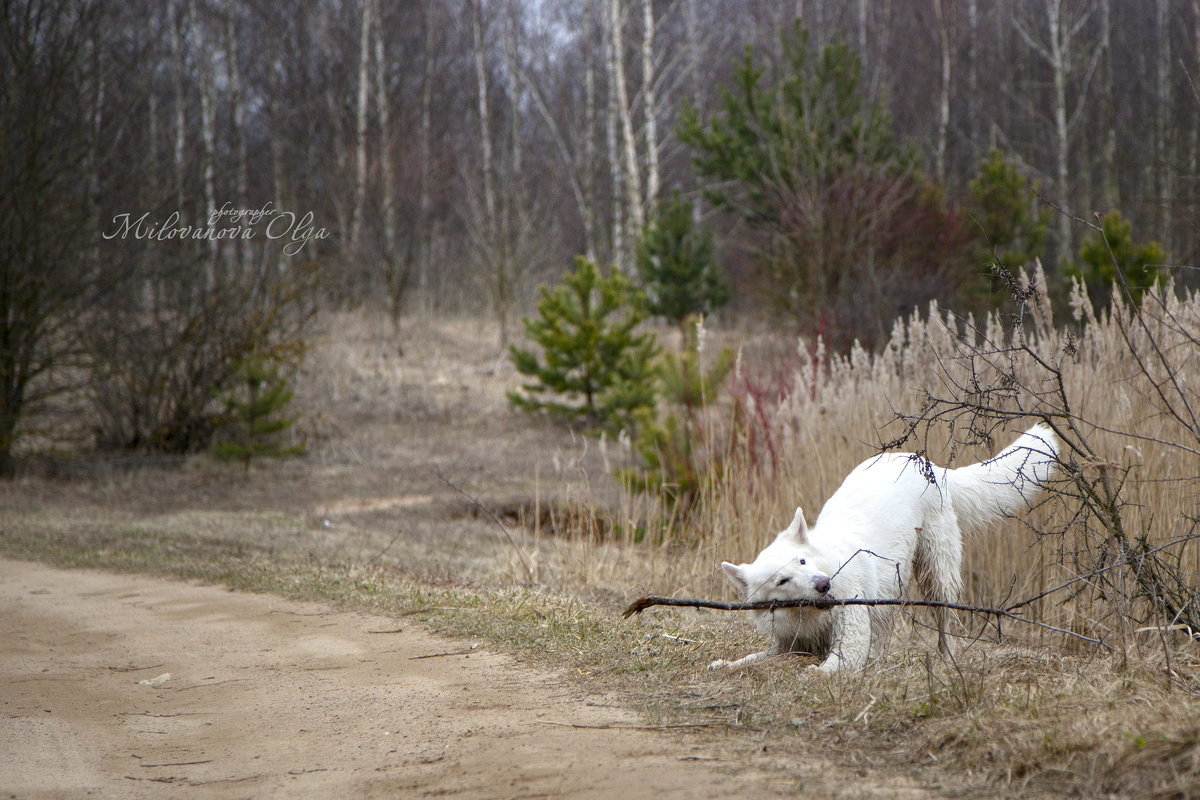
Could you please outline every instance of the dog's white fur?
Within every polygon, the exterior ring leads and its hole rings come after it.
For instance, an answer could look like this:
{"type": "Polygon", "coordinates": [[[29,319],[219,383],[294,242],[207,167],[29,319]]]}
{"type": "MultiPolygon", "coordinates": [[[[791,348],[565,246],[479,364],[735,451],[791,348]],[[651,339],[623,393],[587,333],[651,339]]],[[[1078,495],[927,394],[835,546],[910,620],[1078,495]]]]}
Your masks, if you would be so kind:
{"type": "MultiPolygon", "coordinates": [[[[721,563],[726,575],[748,601],[835,598],[898,598],[906,595],[914,576],[925,599],[956,603],[961,589],[962,537],[1028,507],[1049,477],[1058,453],[1055,434],[1047,425],[1039,423],[990,460],[957,469],[942,469],[910,454],[890,453],[868,459],[852,471],[825,505],[813,527],[809,528],[799,507],[790,525],[749,564],[721,563]]],[[[836,606],[827,609],[807,606],[754,612],[759,630],[774,639],[770,648],[734,661],[713,661],[710,668],[742,665],[784,652],[806,652],[826,656],[819,670],[860,669],[885,651],[895,606],[836,606]]],[[[945,609],[934,609],[940,651],[950,653],[945,634],[945,609]]]]}

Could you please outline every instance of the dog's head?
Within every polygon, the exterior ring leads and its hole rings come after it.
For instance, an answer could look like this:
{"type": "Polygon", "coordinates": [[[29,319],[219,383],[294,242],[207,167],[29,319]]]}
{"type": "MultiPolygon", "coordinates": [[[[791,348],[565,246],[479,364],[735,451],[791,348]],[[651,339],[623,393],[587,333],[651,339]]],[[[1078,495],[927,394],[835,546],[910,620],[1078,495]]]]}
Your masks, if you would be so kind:
{"type": "Polygon", "coordinates": [[[721,565],[726,576],[740,591],[747,602],[801,599],[813,600],[834,599],[835,595],[827,559],[808,542],[808,529],[801,509],[797,508],[791,524],[776,536],[774,542],[762,551],[752,563],[737,565],[723,561],[721,565]]]}

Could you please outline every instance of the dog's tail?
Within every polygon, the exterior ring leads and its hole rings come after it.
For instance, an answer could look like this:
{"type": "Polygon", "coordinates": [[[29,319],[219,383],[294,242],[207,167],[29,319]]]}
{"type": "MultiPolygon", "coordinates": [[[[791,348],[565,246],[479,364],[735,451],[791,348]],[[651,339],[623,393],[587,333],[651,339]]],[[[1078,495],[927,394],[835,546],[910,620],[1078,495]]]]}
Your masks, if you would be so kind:
{"type": "Polygon", "coordinates": [[[1057,437],[1047,424],[1039,423],[1027,431],[1014,442],[991,459],[975,464],[947,471],[946,476],[952,504],[961,529],[966,533],[974,533],[1001,519],[1029,509],[1049,479],[1057,462],[1059,449],[1057,437]]]}

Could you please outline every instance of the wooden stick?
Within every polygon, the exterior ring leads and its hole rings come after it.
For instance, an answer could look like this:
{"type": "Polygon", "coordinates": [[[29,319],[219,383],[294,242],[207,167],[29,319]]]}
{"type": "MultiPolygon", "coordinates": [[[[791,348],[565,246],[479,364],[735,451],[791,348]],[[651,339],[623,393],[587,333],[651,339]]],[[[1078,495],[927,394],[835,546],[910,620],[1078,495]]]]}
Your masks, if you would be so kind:
{"type": "Polygon", "coordinates": [[[931,600],[911,600],[894,598],[876,599],[857,598],[845,599],[822,599],[818,600],[800,599],[747,602],[727,602],[657,596],[645,596],[633,602],[622,614],[625,619],[648,608],[657,605],[668,606],[705,608],[728,611],[757,610],[772,610],[808,606],[826,609],[836,606],[918,606],[949,609],[1011,619],[1058,632],[1111,650],[1110,646],[1098,639],[1022,616],[1011,609],[994,608],[931,600]]]}

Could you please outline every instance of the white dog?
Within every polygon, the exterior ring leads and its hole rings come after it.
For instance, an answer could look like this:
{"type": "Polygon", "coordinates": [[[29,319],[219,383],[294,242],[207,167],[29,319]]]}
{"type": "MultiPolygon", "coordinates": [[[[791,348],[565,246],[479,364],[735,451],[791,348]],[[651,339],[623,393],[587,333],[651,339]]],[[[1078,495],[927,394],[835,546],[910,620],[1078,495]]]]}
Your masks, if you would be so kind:
{"type": "MultiPolygon", "coordinates": [[[[901,598],[915,574],[921,592],[930,600],[956,602],[961,588],[962,531],[972,533],[1026,508],[1048,479],[1058,453],[1054,431],[1039,423],[990,460],[957,469],[941,469],[911,454],[891,453],[869,458],[852,471],[825,505],[812,529],[807,527],[802,510],[797,508],[791,524],[750,564],[721,563],[725,573],[750,602],[792,599],[901,598]]],[[[860,669],[885,650],[895,606],[806,606],[754,612],[759,631],[774,638],[770,648],[734,661],[715,661],[710,668],[740,665],[785,652],[806,652],[826,656],[819,670],[860,669]]],[[[945,609],[934,608],[940,651],[950,653],[945,634],[945,609]]]]}

